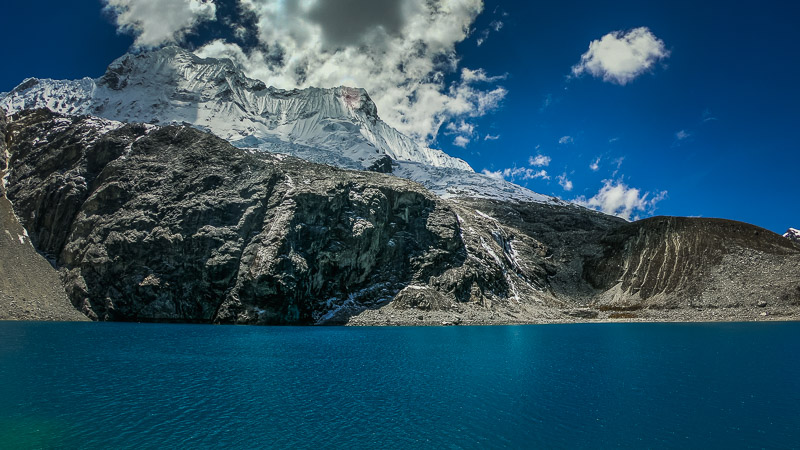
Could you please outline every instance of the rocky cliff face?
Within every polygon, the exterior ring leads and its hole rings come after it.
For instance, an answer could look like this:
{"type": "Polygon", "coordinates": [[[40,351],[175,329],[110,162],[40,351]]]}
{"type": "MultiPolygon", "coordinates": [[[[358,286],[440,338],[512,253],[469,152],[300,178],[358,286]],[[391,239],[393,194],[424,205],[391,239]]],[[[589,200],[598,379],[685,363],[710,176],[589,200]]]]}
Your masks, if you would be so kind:
{"type": "Polygon", "coordinates": [[[483,273],[479,265],[467,258],[456,214],[446,203],[415,183],[371,172],[350,172],[270,154],[242,152],[210,134],[191,128],[120,124],[89,117],[67,117],[40,110],[15,116],[8,132],[12,150],[9,196],[38,249],[53,258],[62,270],[67,293],[76,306],[90,317],[105,320],[160,320],[251,323],[306,323],[336,319],[338,311],[384,303],[408,285],[419,285],[422,290],[463,298],[471,286],[464,287],[465,279],[504,290],[506,286],[483,273]]]}
{"type": "Polygon", "coordinates": [[[381,173],[349,171],[265,152],[240,150],[212,135],[190,127],[124,124],[86,116],[64,116],[41,109],[11,116],[6,139],[10,151],[7,195],[36,248],[50,257],[60,271],[67,296],[77,308],[93,319],[268,324],[350,323],[490,323],[552,321],[620,317],[621,312],[643,318],[674,309],[695,318],[697,308],[757,311],[765,298],[773,314],[794,314],[800,298],[800,251],[778,235],[736,222],[662,218],[632,223],[574,206],[471,199],[444,200],[416,183],[381,173]]]}
{"type": "Polygon", "coordinates": [[[249,145],[295,143],[336,154],[343,164],[357,168],[365,168],[382,155],[387,155],[396,160],[413,161],[440,167],[448,167],[472,171],[467,163],[437,150],[422,146],[385,124],[378,116],[376,107],[365,90],[343,86],[329,89],[313,88],[287,91],[265,86],[263,82],[246,77],[240,67],[226,59],[201,58],[186,50],[176,47],[165,47],[153,51],[124,55],[111,63],[103,76],[97,79],[65,80],[27,79],[0,100],[0,107],[10,112],[40,107],[67,114],[87,114],[127,122],[170,123],[189,123],[208,130],[229,141],[248,139],[249,145]]]}

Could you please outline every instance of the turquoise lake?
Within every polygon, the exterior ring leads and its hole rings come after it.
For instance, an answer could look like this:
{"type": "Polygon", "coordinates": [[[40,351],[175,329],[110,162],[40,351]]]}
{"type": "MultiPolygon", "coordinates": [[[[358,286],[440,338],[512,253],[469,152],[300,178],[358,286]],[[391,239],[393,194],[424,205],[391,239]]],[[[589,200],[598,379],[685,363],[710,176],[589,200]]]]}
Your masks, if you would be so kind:
{"type": "Polygon", "coordinates": [[[587,448],[608,447],[693,448],[796,447],[800,445],[800,323],[638,324],[594,324],[474,327],[379,327],[371,328],[251,327],[165,324],[0,322],[0,448],[172,448],[195,447],[256,448],[421,448],[587,448]]]}

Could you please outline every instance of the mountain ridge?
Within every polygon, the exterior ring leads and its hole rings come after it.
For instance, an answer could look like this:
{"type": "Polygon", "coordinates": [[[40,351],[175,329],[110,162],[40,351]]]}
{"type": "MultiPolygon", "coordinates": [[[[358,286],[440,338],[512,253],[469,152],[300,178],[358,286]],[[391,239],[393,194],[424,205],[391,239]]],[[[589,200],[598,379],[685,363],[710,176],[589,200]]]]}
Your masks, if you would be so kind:
{"type": "Polygon", "coordinates": [[[800,230],[793,228],[789,228],[783,235],[783,237],[790,239],[790,240],[799,245],[800,245],[800,230]]]}
{"type": "Polygon", "coordinates": [[[426,325],[570,322],[592,320],[768,320],[797,318],[800,311],[800,248],[775,233],[745,223],[714,219],[657,217],[632,223],[578,206],[470,198],[442,199],[415,182],[384,174],[340,169],[278,154],[235,148],[222,139],[193,127],[119,123],[87,116],[65,116],[42,108],[14,114],[5,126],[8,160],[6,195],[35,248],[53,260],[71,304],[95,320],[268,324],[426,325]]]}
{"type": "Polygon", "coordinates": [[[85,78],[73,81],[28,78],[10,92],[0,96],[0,107],[10,114],[24,110],[44,107],[59,113],[73,115],[87,114],[128,123],[179,124],[187,123],[220,136],[236,146],[292,155],[314,162],[350,169],[385,171],[420,183],[444,198],[468,196],[516,201],[565,203],[553,197],[539,194],[507,181],[494,179],[476,172],[464,161],[415,142],[380,120],[375,105],[363,89],[345,87],[284,90],[266,86],[263,82],[248,78],[234,62],[228,59],[202,58],[180,47],[171,46],[137,54],[126,54],[112,62],[104,74],[97,79],[85,78]]]}

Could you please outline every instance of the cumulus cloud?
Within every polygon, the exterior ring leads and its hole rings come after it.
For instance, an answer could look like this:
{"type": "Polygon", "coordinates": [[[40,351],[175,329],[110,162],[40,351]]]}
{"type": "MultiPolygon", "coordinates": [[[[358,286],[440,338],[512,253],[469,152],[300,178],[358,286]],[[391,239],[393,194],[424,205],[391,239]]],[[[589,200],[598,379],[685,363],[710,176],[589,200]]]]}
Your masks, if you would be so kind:
{"type": "Polygon", "coordinates": [[[458,123],[454,122],[448,123],[446,127],[446,131],[450,134],[458,133],[464,135],[472,135],[475,130],[474,124],[469,123],[463,120],[458,123]]]}
{"type": "Polygon", "coordinates": [[[561,137],[558,141],[558,143],[562,145],[570,144],[574,143],[574,138],[568,135],[561,137]]]}
{"type": "Polygon", "coordinates": [[[453,142],[453,145],[463,148],[464,148],[470,143],[470,139],[463,136],[456,136],[453,142]]]}
{"type": "Polygon", "coordinates": [[[551,178],[547,171],[539,168],[548,166],[552,159],[548,156],[539,154],[535,156],[529,156],[528,163],[535,168],[518,167],[508,168],[495,171],[491,171],[487,169],[482,170],[483,174],[496,179],[504,179],[510,181],[539,179],[546,180],[550,180],[551,178]]]}
{"type": "Polygon", "coordinates": [[[537,167],[543,167],[548,166],[551,161],[551,157],[544,155],[539,154],[539,155],[529,157],[529,165],[537,167]]]}
{"type": "Polygon", "coordinates": [[[573,189],[573,185],[572,181],[567,178],[567,174],[566,173],[562,173],[562,175],[557,176],[557,180],[558,180],[560,186],[566,191],[570,191],[573,189]]]}
{"type": "MultiPolygon", "coordinates": [[[[597,194],[587,200],[583,195],[574,200],[574,203],[601,211],[605,213],[617,216],[627,220],[631,220],[631,216],[637,212],[649,214],[653,213],[658,202],[666,198],[667,191],[663,191],[651,196],[649,192],[643,193],[637,188],[633,188],[628,186],[620,180],[615,181],[609,180],[603,180],[604,185],[597,194]]],[[[634,220],[638,219],[639,215],[635,215],[634,220]]]]}
{"type": "Polygon", "coordinates": [[[451,122],[446,125],[445,130],[445,134],[450,135],[457,134],[453,141],[453,145],[464,148],[472,141],[472,139],[476,134],[475,125],[462,119],[460,122],[451,122]]]}
{"type": "MultiPolygon", "coordinates": [[[[491,171],[487,169],[482,169],[481,173],[491,178],[498,180],[503,180],[505,179],[503,174],[504,172],[503,170],[493,171],[491,171]]],[[[511,169],[507,169],[505,170],[509,170],[511,169]]]]}
{"type": "Polygon", "coordinates": [[[616,31],[607,34],[600,39],[591,42],[588,51],[583,54],[579,63],[572,67],[572,73],[576,78],[587,72],[595,77],[601,77],[604,81],[624,85],[652,68],[655,63],[668,57],[670,53],[666,48],[664,42],[656,37],[647,27],[639,27],[626,32],[616,31]]]}
{"type": "Polygon", "coordinates": [[[481,170],[483,174],[495,179],[501,180],[505,179],[509,181],[538,179],[549,180],[550,178],[546,170],[538,170],[527,168],[518,168],[508,168],[496,171],[490,171],[486,169],[481,170]]]}
{"type": "MultiPolygon", "coordinates": [[[[328,0],[312,2],[305,10],[306,17],[320,26],[325,43],[331,46],[345,46],[359,42],[363,35],[370,32],[374,29],[379,29],[383,32],[390,35],[397,35],[401,31],[404,21],[403,0],[383,0],[379,1],[369,0],[328,0]]],[[[302,8],[299,2],[288,2],[288,8],[302,8]]]]}
{"type": "Polygon", "coordinates": [[[598,171],[599,169],[599,164],[601,159],[602,158],[598,157],[590,164],[589,168],[593,171],[598,171]]]}
{"type": "Polygon", "coordinates": [[[103,0],[106,11],[110,12],[113,16],[119,31],[136,35],[134,45],[140,47],[153,47],[170,42],[178,42],[200,22],[208,20],[216,20],[216,6],[213,0],[103,0]]]}
{"type": "Polygon", "coordinates": [[[546,170],[542,170],[530,172],[527,168],[525,173],[527,178],[525,179],[531,179],[540,178],[545,180],[549,180],[550,178],[546,170]]]}
{"type": "Polygon", "coordinates": [[[256,16],[258,45],[244,48],[235,43],[218,40],[206,44],[195,52],[202,57],[227,57],[239,63],[248,75],[278,88],[332,87],[343,85],[366,88],[376,105],[382,119],[405,134],[421,141],[435,141],[442,126],[450,122],[469,121],[497,109],[508,92],[498,84],[504,76],[491,76],[481,69],[460,68],[455,46],[469,36],[471,25],[483,8],[483,0],[389,0],[385,2],[370,0],[239,0],[241,7],[256,16]],[[449,74],[456,74],[454,82],[445,81],[449,74]]]}
{"type": "Polygon", "coordinates": [[[491,141],[498,140],[500,137],[500,135],[494,135],[488,134],[484,137],[484,141],[491,141]]]}

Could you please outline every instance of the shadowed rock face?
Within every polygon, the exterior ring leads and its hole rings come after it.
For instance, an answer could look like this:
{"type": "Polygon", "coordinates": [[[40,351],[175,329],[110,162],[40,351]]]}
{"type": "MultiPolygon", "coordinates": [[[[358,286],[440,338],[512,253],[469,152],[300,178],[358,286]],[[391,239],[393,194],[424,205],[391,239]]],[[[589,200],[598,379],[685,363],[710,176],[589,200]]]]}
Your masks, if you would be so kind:
{"type": "Polygon", "coordinates": [[[242,152],[212,135],[186,127],[119,126],[87,117],[67,118],[40,110],[15,117],[10,129],[13,155],[9,194],[36,247],[53,258],[62,271],[68,296],[88,316],[104,320],[160,320],[253,323],[310,323],[348,300],[363,305],[390,300],[401,287],[437,276],[466,259],[456,217],[443,202],[414,183],[366,172],[348,172],[288,158],[242,152]],[[118,127],[102,136],[96,130],[118,127]]]}
{"type": "Polygon", "coordinates": [[[415,183],[380,173],[347,171],[268,153],[242,151],[211,135],[188,127],[123,124],[85,116],[72,118],[37,109],[14,115],[6,127],[10,169],[7,194],[32,243],[55,262],[70,302],[87,316],[99,320],[164,321],[270,324],[344,323],[350,320],[384,323],[376,315],[386,310],[408,320],[448,315],[476,323],[594,318],[612,311],[763,306],[764,298],[771,305],[800,306],[800,251],[786,239],[757,227],[732,221],[659,217],[631,223],[579,207],[472,199],[442,200],[415,183]]]}

